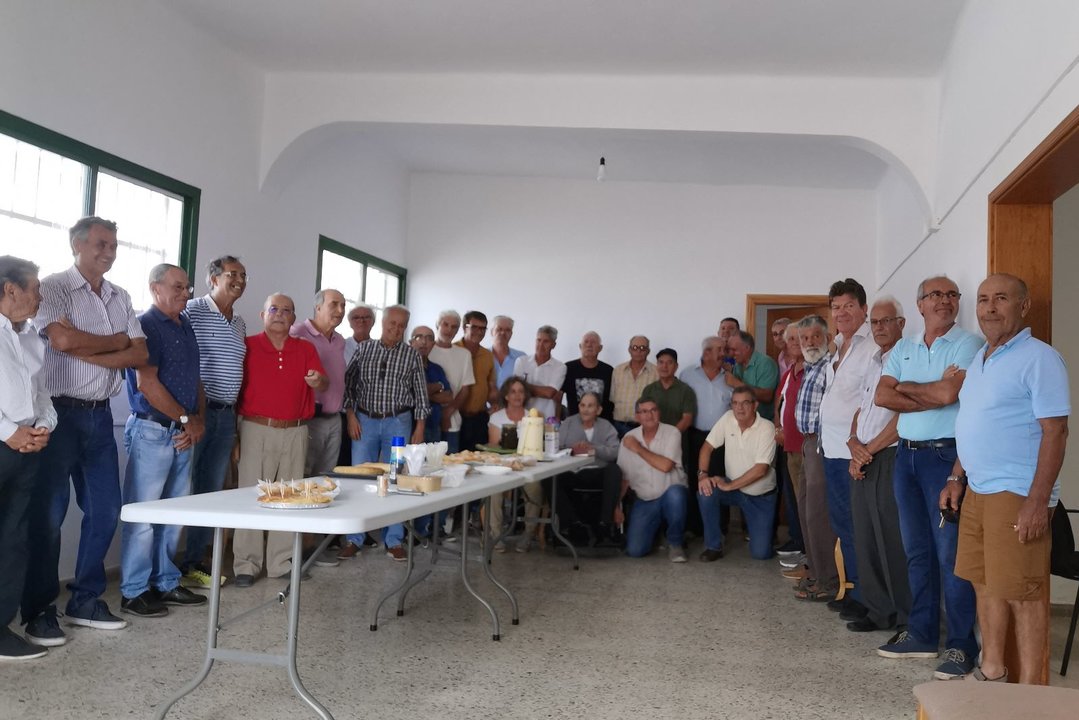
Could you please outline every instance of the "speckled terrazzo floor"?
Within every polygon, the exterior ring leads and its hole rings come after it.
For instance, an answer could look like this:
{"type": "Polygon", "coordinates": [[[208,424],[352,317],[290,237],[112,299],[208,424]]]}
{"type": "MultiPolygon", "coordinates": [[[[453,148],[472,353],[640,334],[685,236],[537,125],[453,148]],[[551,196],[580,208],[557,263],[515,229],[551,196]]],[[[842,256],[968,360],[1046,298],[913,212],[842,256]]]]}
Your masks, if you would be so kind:
{"type": "MultiPolygon", "coordinates": [[[[688,565],[672,565],[663,553],[644,559],[583,559],[580,572],[573,571],[569,560],[549,552],[495,556],[496,573],[516,591],[521,607],[521,625],[510,626],[508,602],[488,583],[475,562],[472,576],[483,594],[494,601],[504,622],[501,642],[492,642],[489,616],[462,588],[451,560],[410,594],[404,618],[384,611],[378,632],[368,630],[373,602],[403,568],[374,551],[336,568],[314,568],[304,587],[298,668],[307,686],[338,718],[592,718],[911,718],[915,714],[911,686],[931,678],[935,660],[883,660],[872,651],[888,633],[853,634],[823,606],[794,601],[775,561],[755,562],[742,545],[717,564],[696,563],[697,545],[692,545],[688,565]]],[[[0,666],[0,719],[152,718],[154,705],[192,677],[199,666],[205,631],[205,610],[180,608],[163,619],[132,619],[132,626],[118,633],[69,628],[70,643],[31,663],[0,666]]],[[[169,712],[177,720],[252,718],[268,720],[316,717],[292,692],[283,669],[217,663],[207,682],[169,712]]],[[[268,651],[283,638],[284,609],[278,606],[223,631],[222,645],[268,651]]],[[[223,593],[225,616],[273,595],[283,582],[262,580],[249,590],[226,587],[223,593]]],[[[1057,675],[1067,617],[1053,615],[1053,684],[1079,688],[1079,665],[1067,680],[1057,675]]],[[[118,592],[113,586],[106,599],[118,610],[118,592]]]]}

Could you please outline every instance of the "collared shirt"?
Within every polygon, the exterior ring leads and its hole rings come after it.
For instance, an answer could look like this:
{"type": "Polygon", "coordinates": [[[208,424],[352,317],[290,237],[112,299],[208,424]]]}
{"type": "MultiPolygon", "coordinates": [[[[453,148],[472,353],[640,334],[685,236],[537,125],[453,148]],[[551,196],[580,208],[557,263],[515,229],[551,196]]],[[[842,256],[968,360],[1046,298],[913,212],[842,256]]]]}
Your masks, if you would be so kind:
{"type": "Polygon", "coordinates": [[[289,333],[292,337],[310,342],[315,348],[328,379],[328,386],[324,391],[315,391],[315,401],[321,408],[322,413],[339,413],[343,410],[345,362],[344,355],[344,337],[333,331],[328,339],[315,325],[310,318],[300,323],[294,324],[290,329],[289,333]]]}
{"type": "Polygon", "coordinates": [[[207,398],[220,403],[235,404],[243,381],[243,363],[246,350],[245,340],[246,332],[246,323],[240,315],[234,312],[231,321],[225,317],[210,296],[189,299],[185,312],[198,341],[200,375],[207,398]]]}
{"type": "Polygon", "coordinates": [[[796,416],[797,429],[804,435],[820,433],[820,406],[823,398],[827,380],[826,368],[830,364],[831,356],[827,354],[814,364],[804,363],[804,373],[797,397],[796,416]]]}
{"type": "Polygon", "coordinates": [[[346,368],[351,360],[361,342],[357,341],[353,335],[350,335],[344,339],[344,359],[346,368]]]}
{"type": "MultiPolygon", "coordinates": [[[[941,379],[947,367],[954,364],[961,369],[967,369],[983,342],[981,338],[965,330],[956,324],[944,335],[934,340],[931,348],[926,346],[923,333],[915,337],[901,339],[896,345],[883,369],[883,374],[893,377],[899,382],[931,383],[941,379]]],[[[898,425],[899,436],[908,440],[926,440],[955,437],[955,419],[959,411],[959,403],[954,403],[948,406],[922,411],[901,413],[898,425]]]]}
{"type": "MultiPolygon", "coordinates": [[[[868,322],[862,324],[850,339],[850,347],[843,357],[826,365],[827,378],[824,396],[821,402],[821,447],[826,458],[850,459],[850,451],[847,445],[853,416],[860,404],[862,393],[862,383],[870,358],[877,348],[871,336],[868,322]]],[[[841,347],[847,338],[840,334],[836,338],[837,349],[841,347]]]]}
{"type": "Polygon", "coordinates": [[[675,464],[670,471],[665,473],[655,468],[639,455],[626,449],[624,437],[617,456],[617,463],[624,477],[640,500],[649,501],[659,498],[672,485],[688,486],[682,462],[682,436],[675,426],[660,423],[657,429],[656,434],[650,443],[645,442],[642,427],[633,428],[626,436],[635,438],[644,447],[652,452],[672,460],[675,464]]]}
{"type": "Polygon", "coordinates": [[[737,479],[758,464],[768,464],[768,470],[762,478],[738,490],[748,495],[760,495],[773,491],[776,486],[775,470],[772,466],[776,451],[775,428],[773,423],[757,414],[753,424],[749,428],[742,430],[733,411],[727,411],[713,427],[706,438],[706,442],[714,448],[724,447],[725,474],[729,480],[737,479]]]}
{"type": "Polygon", "coordinates": [[[672,385],[666,389],[659,380],[645,387],[641,395],[641,400],[647,399],[656,402],[660,412],[660,422],[676,426],[682,419],[683,415],[687,413],[694,417],[697,411],[697,402],[695,393],[689,385],[676,378],[672,378],[672,385]]]}
{"type": "Polygon", "coordinates": [[[266,333],[246,337],[246,351],[244,365],[244,381],[239,397],[237,413],[242,416],[259,416],[282,420],[310,419],[314,414],[314,390],[303,380],[309,370],[325,373],[314,347],[309,343],[287,336],[281,349],[276,349],[266,333]]]}
{"type": "Polygon", "coordinates": [[[392,347],[388,347],[380,340],[370,339],[360,344],[345,372],[345,408],[352,407],[357,411],[384,414],[392,413],[405,408],[411,408],[415,420],[427,419],[431,411],[426,389],[425,372],[418,352],[402,340],[392,347]]]}
{"type": "Polygon", "coordinates": [[[613,417],[616,422],[635,422],[635,404],[640,397],[645,387],[658,380],[658,373],[654,363],[646,361],[639,374],[634,378],[629,361],[616,365],[612,377],[612,401],[614,405],[613,417]]]}
{"type": "MultiPolygon", "coordinates": [[[[475,374],[473,369],[471,353],[462,347],[454,346],[444,348],[436,344],[430,351],[429,360],[442,366],[448,379],[451,392],[455,398],[462,388],[471,386],[475,384],[475,374]]],[[[456,432],[460,430],[462,422],[460,411],[455,410],[451,417],[448,432],[456,432]]]]}
{"type": "MultiPolygon", "coordinates": [[[[436,383],[440,383],[444,389],[450,389],[450,384],[449,380],[441,365],[428,361],[424,366],[426,384],[436,383]]],[[[439,430],[443,411],[443,407],[438,403],[434,402],[429,402],[430,412],[427,420],[426,427],[439,430]]]]}
{"type": "Polygon", "coordinates": [[[611,418],[612,407],[610,398],[613,370],[612,366],[602,361],[597,361],[597,365],[592,368],[586,368],[579,358],[566,363],[566,374],[561,388],[566,399],[567,417],[577,414],[581,396],[588,392],[593,392],[598,394],[600,398],[601,417],[609,422],[611,418]]]}
{"type": "MultiPolygon", "coordinates": [[[[891,353],[895,350],[895,346],[882,355],[880,348],[873,354],[867,367],[863,382],[863,390],[860,403],[857,425],[857,437],[860,442],[867,444],[883,431],[896,415],[895,411],[876,405],[874,401],[876,392],[881,376],[883,367],[891,353]]],[[[896,446],[897,442],[890,445],[896,446]]]]}
{"type": "Polygon", "coordinates": [[[474,354],[465,346],[462,340],[454,343],[454,347],[459,347],[470,353],[474,380],[462,409],[465,414],[472,415],[485,411],[488,399],[490,385],[496,381],[495,364],[494,356],[489,350],[480,346],[474,354]]]}
{"type": "Polygon", "coordinates": [[[21,425],[45,428],[51,432],[56,427],[57,417],[44,383],[42,375],[44,344],[31,320],[25,321],[21,330],[16,331],[7,317],[0,313],[0,366],[5,370],[0,375],[0,441],[8,440],[21,425]]]}
{"type": "Polygon", "coordinates": [[[801,454],[804,441],[804,437],[798,428],[796,413],[799,392],[805,375],[805,364],[791,366],[784,375],[780,384],[781,403],[780,407],[781,417],[781,426],[783,433],[783,452],[801,454]]]}
{"type": "MultiPolygon", "coordinates": [[[[198,411],[199,363],[199,348],[195,334],[188,320],[182,313],[176,322],[154,305],[138,317],[146,338],[148,356],[147,365],[156,367],[158,381],[177,403],[189,413],[198,411]]],[[[129,369],[126,374],[128,399],[132,412],[150,414],[167,421],[177,420],[151,404],[138,386],[137,369],[129,369]]]]}
{"type": "MultiPolygon", "coordinates": [[[[960,405],[956,425],[957,450],[971,488],[981,494],[1010,492],[1027,497],[1038,462],[1042,431],[1039,419],[1070,416],[1070,399],[1067,369],[1059,353],[1050,346],[1032,336],[1030,328],[1026,328],[985,358],[987,345],[983,345],[970,364],[959,397],[960,405]]],[[[1061,481],[1058,475],[1048,505],[1055,506],[1059,499],[1061,481]]]]}
{"type": "MultiPolygon", "coordinates": [[[[514,374],[523,378],[527,384],[539,386],[547,386],[560,390],[564,382],[566,371],[565,364],[552,357],[542,364],[537,364],[535,355],[519,357],[515,364],[514,374]]],[[[554,399],[531,397],[526,405],[529,409],[536,408],[544,418],[556,417],[557,408],[554,399]]]]}
{"type": "Polygon", "coordinates": [[[498,361],[497,357],[492,354],[496,370],[496,384],[500,390],[505,381],[514,376],[514,369],[517,358],[525,356],[524,352],[511,347],[504,361],[498,361]]]}
{"type": "MultiPolygon", "coordinates": [[[[734,369],[735,376],[751,387],[767,389],[772,397],[777,385],[779,376],[777,363],[766,355],[755,350],[751,355],[748,363],[744,366],[736,365],[734,369]]],[[[759,402],[758,411],[765,419],[772,420],[774,416],[774,403],[771,399],[767,402],[759,402]]]]}
{"type": "MultiPolygon", "coordinates": [[[[48,326],[66,317],[75,328],[84,332],[105,336],[123,333],[134,339],[144,338],[143,330],[133,310],[129,294],[107,280],[103,280],[100,296],[92,290],[90,284],[74,265],[68,270],[48,276],[41,281],[41,302],[35,322],[45,338],[48,326]]],[[[47,342],[44,360],[45,385],[52,396],[63,396],[86,400],[102,400],[112,397],[120,391],[122,382],[119,370],[93,365],[71,355],[57,351],[47,342]]]]}
{"type": "Polygon", "coordinates": [[[695,366],[682,372],[680,379],[692,389],[695,395],[696,403],[696,413],[693,427],[704,432],[709,432],[718,420],[729,410],[733,390],[726,380],[726,372],[722,369],[711,381],[701,366],[695,366]]]}
{"type": "Polygon", "coordinates": [[[790,362],[785,351],[780,351],[776,360],[780,378],[784,377],[791,366],[790,362]]]}

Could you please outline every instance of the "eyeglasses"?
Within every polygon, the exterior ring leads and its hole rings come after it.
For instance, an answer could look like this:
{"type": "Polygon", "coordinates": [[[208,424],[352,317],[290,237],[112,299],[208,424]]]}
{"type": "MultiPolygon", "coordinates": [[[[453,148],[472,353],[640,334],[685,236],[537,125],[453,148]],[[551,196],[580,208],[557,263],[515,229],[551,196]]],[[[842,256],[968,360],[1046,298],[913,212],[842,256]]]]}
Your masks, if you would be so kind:
{"type": "Polygon", "coordinates": [[[353,316],[349,317],[349,322],[357,322],[361,321],[368,322],[374,322],[374,317],[369,315],[363,314],[365,315],[353,316]]]}
{"type": "Polygon", "coordinates": [[[638,345],[630,345],[628,350],[635,351],[647,351],[650,349],[648,345],[642,345],[636,344],[638,345]]]}
{"type": "Polygon", "coordinates": [[[434,334],[416,334],[411,337],[411,341],[415,342],[417,341],[434,342],[434,334]]]}
{"type": "Polygon", "coordinates": [[[956,301],[961,297],[961,293],[955,290],[945,291],[934,290],[924,294],[918,299],[921,300],[928,298],[935,302],[937,302],[946,297],[950,300],[956,301]]]}
{"type": "Polygon", "coordinates": [[[274,305],[270,305],[265,311],[270,315],[277,315],[279,314],[284,316],[293,315],[295,314],[293,309],[285,307],[279,307],[274,305]]]}
{"type": "Polygon", "coordinates": [[[774,337],[781,337],[785,334],[783,330],[778,330],[776,331],[771,331],[771,336],[774,337]]]}
{"type": "Polygon", "coordinates": [[[464,326],[466,330],[480,331],[485,333],[487,330],[487,326],[483,325],[476,325],[471,323],[464,326]]]}
{"type": "Polygon", "coordinates": [[[882,326],[888,324],[895,323],[898,319],[898,317],[884,317],[877,319],[870,319],[869,322],[872,327],[882,326]]]}

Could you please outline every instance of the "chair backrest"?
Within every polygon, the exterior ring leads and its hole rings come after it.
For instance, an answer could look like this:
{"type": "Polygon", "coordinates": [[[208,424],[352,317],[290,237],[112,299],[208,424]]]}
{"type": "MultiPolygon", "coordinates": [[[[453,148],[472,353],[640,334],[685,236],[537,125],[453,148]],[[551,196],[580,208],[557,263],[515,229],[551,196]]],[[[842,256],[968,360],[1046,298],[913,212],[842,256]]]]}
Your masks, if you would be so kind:
{"type": "Polygon", "coordinates": [[[1071,526],[1070,515],[1062,502],[1059,501],[1052,518],[1051,535],[1052,544],[1051,551],[1051,573],[1072,579],[1079,578],[1079,556],[1076,552],[1074,535],[1071,526]]]}

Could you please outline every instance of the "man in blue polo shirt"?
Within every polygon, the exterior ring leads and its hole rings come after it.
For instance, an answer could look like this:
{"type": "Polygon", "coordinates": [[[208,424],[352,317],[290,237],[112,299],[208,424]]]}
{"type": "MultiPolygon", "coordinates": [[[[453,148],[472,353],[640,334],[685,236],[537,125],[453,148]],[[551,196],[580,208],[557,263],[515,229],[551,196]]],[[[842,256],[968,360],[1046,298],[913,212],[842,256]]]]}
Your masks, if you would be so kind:
{"type": "Polygon", "coordinates": [[[956,433],[959,457],[940,500],[941,509],[958,509],[968,483],[962,508],[955,573],[974,584],[982,639],[981,669],[973,671],[977,680],[1008,680],[1003,654],[1010,615],[1014,615],[1017,632],[1020,683],[1038,684],[1047,650],[1048,614],[1043,602],[1048,592],[1050,543],[1049,522],[1060,493],[1059,473],[1065,452],[1070,406],[1067,370],[1058,352],[1033,336],[1023,320],[1032,304],[1024,281],[1007,273],[987,277],[978,289],[977,316],[987,342],[973,359],[961,391],[956,433]]]}
{"type": "MultiPolygon", "coordinates": [[[[124,438],[128,459],[123,490],[124,503],[184,496],[190,493],[192,449],[204,433],[205,398],[199,376],[199,351],[196,337],[187,318],[182,315],[191,292],[186,271],[170,264],[159,264],[150,271],[150,288],[155,304],[138,318],[147,340],[148,359],[145,364],[127,372],[127,393],[132,412],[126,423],[124,438]]],[[[121,536],[121,611],[143,617],[159,617],[168,613],[166,605],[199,605],[207,600],[180,585],[181,573],[174,563],[180,526],[125,522],[121,536]]]]}
{"type": "Polygon", "coordinates": [[[906,630],[878,649],[880,655],[891,658],[938,658],[942,589],[947,631],[944,660],[934,672],[937,679],[949,679],[970,673],[979,649],[974,635],[975,599],[971,583],[954,575],[957,529],[954,523],[940,523],[939,498],[956,458],[955,419],[959,411],[958,396],[966,371],[982,341],[956,324],[961,296],[955,283],[943,275],[925,279],[917,289],[917,306],[926,324],[924,334],[900,340],[892,350],[883,369],[874,400],[877,405],[900,413],[897,427],[900,438],[896,453],[893,482],[907,564],[912,603],[906,630]]]}

